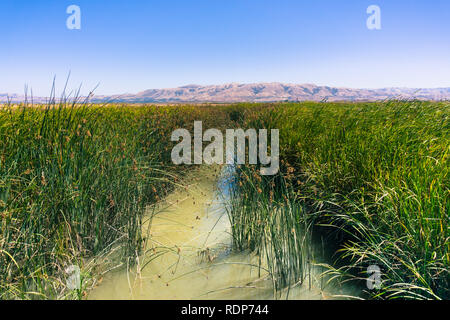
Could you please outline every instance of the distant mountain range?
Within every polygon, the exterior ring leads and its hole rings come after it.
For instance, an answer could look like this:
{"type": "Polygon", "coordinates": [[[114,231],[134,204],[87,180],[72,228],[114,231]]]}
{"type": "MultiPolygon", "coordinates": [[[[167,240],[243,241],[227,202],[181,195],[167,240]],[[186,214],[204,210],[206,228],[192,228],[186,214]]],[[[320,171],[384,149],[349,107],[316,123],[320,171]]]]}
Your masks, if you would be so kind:
{"type": "MultiPolygon", "coordinates": [[[[450,100],[450,88],[434,88],[430,89],[408,88],[357,89],[323,86],[319,86],[312,84],[257,83],[249,84],[229,83],[231,84],[202,86],[198,85],[188,85],[176,88],[164,89],[154,89],[146,90],[136,94],[127,94],[108,96],[94,95],[90,100],[94,102],[111,101],[135,103],[165,103],[188,102],[198,103],[203,102],[260,102],[293,101],[374,101],[396,98],[400,99],[441,100],[450,100]]],[[[24,101],[24,95],[9,95],[9,99],[14,102],[24,101]]],[[[44,102],[49,99],[43,97],[33,97],[35,103],[44,102]]],[[[0,94],[0,102],[7,102],[8,94],[0,94]]]]}

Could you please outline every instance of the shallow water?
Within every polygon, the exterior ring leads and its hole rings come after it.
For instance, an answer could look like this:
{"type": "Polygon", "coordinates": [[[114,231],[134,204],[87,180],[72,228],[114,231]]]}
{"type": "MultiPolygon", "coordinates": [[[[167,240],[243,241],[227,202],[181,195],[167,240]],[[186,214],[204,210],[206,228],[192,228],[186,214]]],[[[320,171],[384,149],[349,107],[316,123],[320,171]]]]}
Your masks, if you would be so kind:
{"type": "MultiPolygon", "coordinates": [[[[231,242],[230,225],[225,205],[228,194],[229,180],[229,168],[220,172],[217,167],[205,167],[185,178],[191,183],[185,188],[179,188],[169,195],[163,204],[154,210],[149,209],[148,217],[144,225],[144,232],[149,234],[146,252],[138,259],[138,263],[129,270],[110,271],[100,284],[90,292],[89,299],[274,299],[272,283],[263,269],[259,268],[257,257],[248,252],[238,253],[231,252],[231,242]]],[[[321,289],[323,283],[318,276],[319,271],[312,267],[310,280],[290,290],[287,299],[327,299],[334,298],[330,292],[341,294],[346,292],[335,288],[329,292],[321,289]]],[[[280,298],[286,298],[286,292],[280,298]]]]}

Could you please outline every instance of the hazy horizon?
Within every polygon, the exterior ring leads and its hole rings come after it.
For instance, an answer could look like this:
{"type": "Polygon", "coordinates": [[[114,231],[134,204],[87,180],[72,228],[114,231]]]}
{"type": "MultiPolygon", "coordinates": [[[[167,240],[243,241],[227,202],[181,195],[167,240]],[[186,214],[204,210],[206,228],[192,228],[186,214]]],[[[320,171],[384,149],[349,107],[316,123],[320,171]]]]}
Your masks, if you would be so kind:
{"type": "MultiPolygon", "coordinates": [[[[218,83],[202,85],[194,83],[190,83],[174,87],[149,88],[136,92],[119,92],[108,94],[98,94],[96,90],[94,90],[94,96],[112,96],[130,94],[138,94],[150,90],[161,90],[174,89],[192,86],[208,87],[211,86],[222,86],[234,84],[245,85],[254,85],[275,83],[279,84],[290,85],[297,85],[301,86],[306,85],[310,85],[320,87],[325,87],[346,89],[363,90],[372,90],[395,89],[399,89],[412,90],[416,89],[421,90],[448,89],[450,88],[450,85],[446,87],[378,87],[370,88],[366,87],[358,88],[354,87],[334,86],[330,86],[325,84],[321,85],[313,83],[291,83],[276,81],[263,81],[259,82],[232,82],[218,83]]],[[[6,95],[4,94],[21,96],[25,94],[24,89],[28,90],[26,94],[30,96],[32,87],[27,86],[27,88],[23,88],[22,92],[0,92],[1,95],[6,95]]],[[[46,97],[50,96],[51,86],[49,86],[48,93],[40,96],[33,94],[33,96],[38,97],[46,97]]],[[[66,93],[72,90],[72,92],[80,86],[79,83],[78,86],[70,87],[66,89],[66,93]]],[[[63,92],[56,92],[56,96],[57,96],[63,92]]],[[[86,87],[84,91],[90,91],[86,87]]],[[[64,79],[64,84],[66,81],[64,79]]]]}

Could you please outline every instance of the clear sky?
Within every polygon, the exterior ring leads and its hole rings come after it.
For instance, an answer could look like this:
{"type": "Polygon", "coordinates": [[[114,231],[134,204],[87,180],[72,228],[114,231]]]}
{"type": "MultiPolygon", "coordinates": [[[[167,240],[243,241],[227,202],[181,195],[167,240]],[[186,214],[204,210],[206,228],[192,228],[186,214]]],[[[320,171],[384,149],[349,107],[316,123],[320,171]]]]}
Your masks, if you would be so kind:
{"type": "Polygon", "coordinates": [[[34,95],[48,95],[54,75],[60,88],[71,70],[70,86],[75,87],[82,83],[86,91],[99,84],[96,94],[134,93],[151,88],[163,88],[191,84],[220,84],[232,82],[274,82],[303,83],[360,88],[372,88],[393,86],[412,87],[450,87],[450,0],[243,0],[156,0],[152,1],[134,0],[55,0],[41,1],[0,0],[0,93],[23,93],[25,83],[33,88],[34,95]],[[70,30],[66,27],[67,7],[74,4],[81,8],[81,30],[70,30]],[[381,30],[369,30],[366,25],[368,5],[377,4],[381,9],[381,30]]]}

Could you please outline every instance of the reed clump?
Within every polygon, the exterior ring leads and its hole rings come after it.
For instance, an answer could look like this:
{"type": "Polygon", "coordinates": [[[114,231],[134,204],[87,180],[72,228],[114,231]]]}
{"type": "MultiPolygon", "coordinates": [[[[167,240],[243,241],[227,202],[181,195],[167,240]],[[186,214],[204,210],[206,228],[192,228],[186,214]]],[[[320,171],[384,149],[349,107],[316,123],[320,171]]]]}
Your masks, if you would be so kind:
{"type": "Polygon", "coordinates": [[[27,103],[14,106],[10,104],[3,106],[0,112],[0,299],[82,298],[86,293],[83,286],[78,290],[68,290],[66,268],[71,265],[80,266],[84,280],[91,276],[83,267],[89,259],[109,251],[115,246],[120,246],[120,259],[127,259],[140,253],[143,240],[141,232],[142,218],[147,205],[157,202],[168,192],[186,167],[173,165],[170,157],[172,144],[170,140],[172,131],[178,128],[190,128],[195,120],[202,120],[209,125],[227,117],[226,109],[189,106],[131,106],[115,104],[97,105],[76,98],[71,101],[63,98],[60,103],[53,99],[47,105],[32,105],[27,103]]]}
{"type": "MultiPolygon", "coordinates": [[[[394,101],[378,103],[288,103],[268,106],[257,111],[247,113],[246,127],[280,129],[280,153],[283,164],[280,175],[262,185],[272,185],[274,190],[261,188],[261,176],[249,174],[239,175],[238,185],[247,186],[238,198],[250,198],[252,201],[236,201],[232,209],[233,225],[236,246],[254,248],[260,243],[272,242],[281,237],[287,242],[292,240],[292,234],[286,230],[283,235],[269,234],[271,217],[269,206],[277,207],[276,202],[285,199],[289,207],[299,206],[302,210],[301,225],[310,226],[327,236],[328,247],[335,247],[340,258],[339,267],[329,267],[328,274],[334,277],[352,278],[366,284],[368,265],[377,265],[381,271],[381,286],[373,290],[365,290],[366,297],[390,299],[396,298],[449,299],[449,203],[448,158],[450,145],[449,124],[450,105],[446,102],[394,101]]],[[[289,250],[285,259],[299,260],[304,251],[289,250]]],[[[295,221],[290,212],[286,211],[283,218],[295,221]]],[[[272,245],[272,250],[277,253],[277,246],[272,245]]]]}

